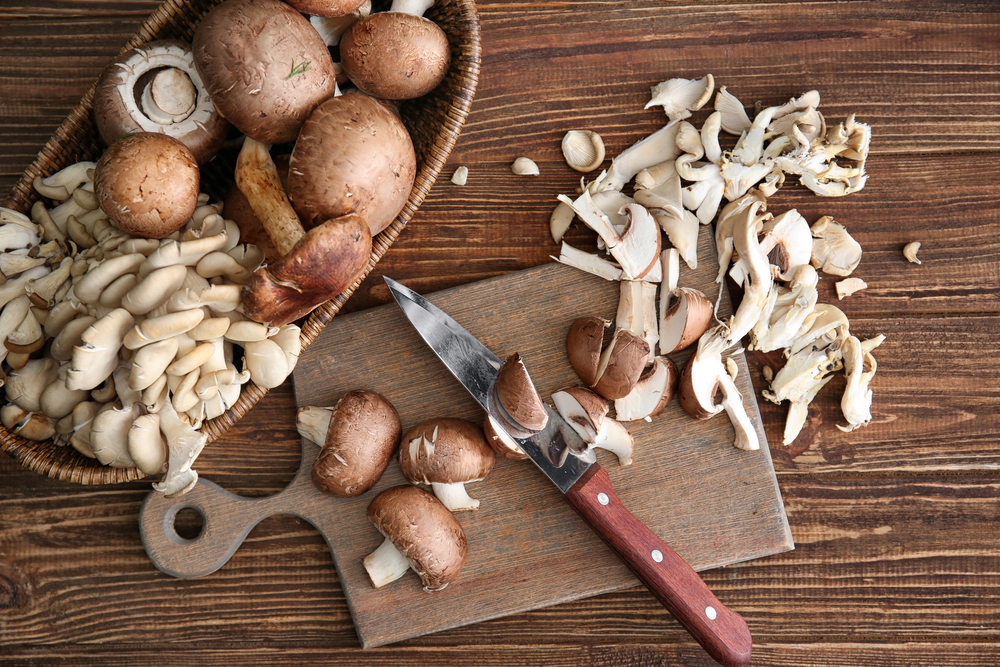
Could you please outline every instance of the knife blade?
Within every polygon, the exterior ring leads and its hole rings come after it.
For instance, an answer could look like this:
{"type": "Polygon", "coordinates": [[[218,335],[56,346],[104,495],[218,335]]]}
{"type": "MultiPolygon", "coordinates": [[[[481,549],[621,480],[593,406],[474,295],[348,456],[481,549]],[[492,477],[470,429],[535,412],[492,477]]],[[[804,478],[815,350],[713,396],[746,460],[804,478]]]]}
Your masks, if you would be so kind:
{"type": "MultiPolygon", "coordinates": [[[[752,639],[744,619],[719,601],[696,572],[671,548],[625,508],[614,492],[608,474],[598,463],[585,461],[571,453],[586,448],[579,436],[559,414],[546,404],[549,419],[544,429],[529,438],[511,437],[563,494],[569,504],[625,563],[642,583],[685,628],[715,661],[728,667],[739,667],[750,662],[752,639]]],[[[388,277],[384,277],[392,295],[414,328],[454,376],[492,417],[508,417],[495,397],[494,386],[501,363],[497,356],[453,319],[421,295],[388,277]]],[[[496,421],[502,427],[504,419],[496,421]]]]}

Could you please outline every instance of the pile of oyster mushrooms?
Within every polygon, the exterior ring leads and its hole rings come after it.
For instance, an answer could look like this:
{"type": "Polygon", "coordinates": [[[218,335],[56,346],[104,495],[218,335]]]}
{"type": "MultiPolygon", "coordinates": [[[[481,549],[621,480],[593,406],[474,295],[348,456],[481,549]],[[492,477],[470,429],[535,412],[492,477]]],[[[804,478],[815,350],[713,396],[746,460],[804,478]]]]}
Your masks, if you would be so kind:
{"type": "MultiPolygon", "coordinates": [[[[606,399],[613,400],[618,420],[649,419],[663,409],[677,385],[681,407],[695,419],[707,419],[725,410],[734,424],[738,449],[759,449],[758,437],[734,382],[737,366],[729,357],[748,336],[748,348],[765,352],[781,350],[786,360],[781,370],[763,369],[770,386],[763,394],[769,401],[790,403],[782,442],[792,444],[805,423],[810,402],[837,371],[844,370],[848,382],[841,403],[846,424],[837,427],[848,432],[870,423],[872,392],[869,386],[878,366],[871,352],[885,340],[882,335],[863,340],[851,334],[847,317],[835,305],[818,303],[819,271],[837,277],[836,290],[840,300],[867,286],[862,279],[850,276],[861,262],[862,248],[842,225],[827,215],[811,224],[794,209],[777,214],[767,212],[768,202],[790,174],[819,196],[838,197],[862,190],[872,129],[852,116],[830,127],[819,109],[820,93],[812,90],[781,105],[757,109],[752,120],[745,106],[722,86],[715,96],[715,109],[698,128],[686,120],[713,99],[714,79],[710,74],[700,80],[671,79],[653,87],[648,107],[663,106],[669,123],[615,157],[609,169],[590,182],[583,180],[577,197],[561,195],[549,223],[557,244],[576,218],[598,233],[598,246],[606,255],[584,252],[563,242],[558,261],[612,281],[621,281],[621,299],[611,343],[603,347],[604,332],[613,323],[591,317],[574,322],[567,344],[570,360],[587,387],[573,390],[606,414],[606,399]],[[681,260],[691,269],[697,268],[699,227],[714,222],[719,265],[718,284],[728,275],[745,291],[739,307],[724,323],[717,318],[718,304],[700,291],[679,285],[681,260]],[[678,380],[675,366],[667,356],[698,343],[678,380]],[[732,149],[722,149],[722,132],[738,137],[732,149]],[[634,180],[634,195],[628,197],[622,188],[634,180]],[[661,248],[661,229],[672,247],[661,248]]],[[[597,169],[590,157],[604,145],[592,132],[573,132],[564,139],[563,148],[569,166],[582,171],[597,169]]],[[[588,413],[581,402],[562,399],[555,403],[567,420],[588,413]]]]}
{"type": "Polygon", "coordinates": [[[249,320],[241,313],[241,289],[265,257],[258,247],[241,243],[238,225],[222,217],[222,205],[201,194],[192,216],[182,228],[162,240],[135,237],[113,224],[98,204],[94,190],[95,162],[80,162],[34,183],[39,193],[56,204],[50,208],[43,199],[33,206],[30,218],[12,210],[0,208],[0,269],[4,277],[0,331],[7,403],[0,412],[6,430],[31,440],[49,440],[113,467],[137,467],[147,474],[168,473],[155,488],[171,495],[189,490],[198,479],[191,466],[208,438],[198,431],[204,421],[220,416],[237,402],[242,386],[250,380],[267,389],[281,384],[293,368],[300,350],[299,328],[292,324],[274,328],[249,320]],[[241,369],[237,369],[237,347],[243,350],[241,369]]]}

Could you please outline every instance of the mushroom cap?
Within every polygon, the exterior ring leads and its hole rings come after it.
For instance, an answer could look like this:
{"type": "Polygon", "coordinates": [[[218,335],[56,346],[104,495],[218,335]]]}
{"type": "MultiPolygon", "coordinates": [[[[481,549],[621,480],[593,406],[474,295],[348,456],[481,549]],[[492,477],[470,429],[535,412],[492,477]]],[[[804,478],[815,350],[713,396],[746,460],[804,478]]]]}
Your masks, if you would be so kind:
{"type": "Polygon", "coordinates": [[[519,354],[515,353],[507,358],[499,370],[496,382],[496,395],[504,409],[521,428],[534,432],[541,431],[548,421],[548,414],[519,354]]]}
{"type": "Polygon", "coordinates": [[[585,385],[592,386],[597,380],[597,371],[599,365],[605,330],[611,323],[606,320],[592,316],[587,316],[576,319],[570,327],[567,337],[567,353],[571,365],[585,385]]]}
{"type": "Polygon", "coordinates": [[[243,287],[243,300],[244,314],[251,319],[272,326],[281,326],[306,315],[324,302],[340,293],[354,282],[368,264],[372,241],[367,224],[361,217],[354,214],[328,221],[305,234],[287,255],[274,264],[259,268],[243,287]]]}
{"type": "Polygon", "coordinates": [[[94,90],[93,109],[95,122],[103,140],[109,146],[127,134],[138,132],[154,132],[166,134],[177,139],[189,148],[199,163],[207,162],[217,153],[226,137],[228,123],[217,111],[194,65],[191,45],[178,40],[156,40],[139,45],[117,56],[103,71],[94,90]],[[142,93],[157,73],[168,67],[181,71],[187,76],[195,91],[195,103],[186,117],[165,124],[151,118],[143,108],[142,93]]]}
{"type": "Polygon", "coordinates": [[[401,423],[396,409],[386,398],[375,392],[363,390],[354,390],[344,395],[337,404],[331,418],[325,443],[312,469],[312,479],[317,488],[338,497],[354,497],[366,492],[378,481],[391,460],[401,434],[401,423]]]}
{"type": "Polygon", "coordinates": [[[613,400],[625,397],[637,383],[644,369],[650,350],[648,342],[625,329],[618,329],[609,347],[610,351],[605,351],[607,358],[607,365],[592,388],[598,394],[608,399],[613,400]]]}
{"type": "Polygon", "coordinates": [[[135,236],[147,238],[164,238],[181,228],[190,220],[198,203],[200,176],[198,165],[191,151],[179,141],[167,135],[152,133],[139,133],[117,140],[101,157],[95,169],[94,188],[100,207],[117,227],[135,236]]]}
{"type": "Polygon", "coordinates": [[[426,484],[437,483],[444,484],[463,483],[483,479],[494,467],[496,458],[493,450],[487,442],[481,428],[477,425],[462,419],[448,418],[436,418],[419,423],[408,430],[401,441],[399,460],[402,473],[412,482],[426,484]]]}
{"type": "Polygon", "coordinates": [[[439,590],[456,579],[465,561],[467,550],[466,536],[454,515],[432,494],[413,485],[402,485],[387,489],[374,498],[368,507],[368,518],[385,538],[389,539],[408,560],[412,569],[419,575],[426,590],[439,590]]]}
{"type": "MultiPolygon", "coordinates": [[[[257,246],[263,250],[267,263],[276,263],[281,256],[263,225],[254,213],[246,197],[235,183],[230,190],[224,203],[223,209],[226,219],[233,220],[240,229],[240,240],[257,246]]],[[[290,156],[286,154],[277,156],[273,159],[281,183],[287,190],[287,181],[290,156]]]]}
{"type": "Polygon", "coordinates": [[[382,99],[398,100],[415,98],[427,94],[441,83],[448,71],[451,55],[447,37],[441,28],[428,19],[403,12],[380,12],[361,19],[348,29],[340,42],[340,53],[343,67],[351,81],[359,90],[382,99]]]}
{"type": "Polygon", "coordinates": [[[210,11],[202,20],[195,33],[193,43],[195,63],[209,94],[222,116],[248,136],[264,143],[284,143],[294,141],[305,120],[317,105],[334,94],[336,77],[330,52],[320,36],[305,17],[286,3],[275,0],[227,0],[210,11]]]}
{"type": "Polygon", "coordinates": [[[366,220],[373,236],[387,227],[407,202],[416,174],[416,157],[410,136],[400,120],[381,103],[365,95],[349,93],[328,100],[316,108],[305,123],[291,155],[287,191],[291,202],[306,228],[349,213],[358,214],[366,220]]]}
{"type": "Polygon", "coordinates": [[[366,0],[286,0],[286,2],[300,12],[311,16],[332,17],[336,17],[345,16],[357,10],[366,0]]]}

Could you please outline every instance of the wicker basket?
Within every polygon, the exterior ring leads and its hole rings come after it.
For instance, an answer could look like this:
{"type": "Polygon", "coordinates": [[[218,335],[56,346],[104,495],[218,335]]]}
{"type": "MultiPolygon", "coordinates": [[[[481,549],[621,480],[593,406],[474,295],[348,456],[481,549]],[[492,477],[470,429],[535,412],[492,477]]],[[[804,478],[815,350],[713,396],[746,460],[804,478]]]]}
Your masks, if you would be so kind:
{"type": "MultiPolygon", "coordinates": [[[[375,237],[369,263],[363,275],[344,292],[315,310],[302,325],[301,341],[304,350],[339,310],[410,220],[428,193],[454,145],[467,116],[477,85],[480,60],[480,40],[478,19],[474,0],[439,0],[425,16],[439,24],[448,36],[452,51],[451,68],[444,82],[428,96],[402,104],[401,114],[413,140],[416,151],[418,172],[406,205],[389,227],[375,237]]],[[[59,127],[2,205],[27,214],[38,197],[31,185],[36,175],[47,176],[77,161],[98,159],[104,149],[92,118],[91,107],[94,90],[93,86],[59,127]]],[[[60,447],[49,441],[29,441],[11,434],[0,425],[0,446],[26,467],[53,478],[84,484],[112,484],[143,478],[144,474],[136,468],[109,468],[79,454],[71,447],[60,447]]],[[[179,39],[190,42],[201,17],[223,0],[166,0],[147,20],[121,51],[152,40],[179,39]]],[[[202,424],[210,442],[220,437],[246,413],[267,391],[251,383],[245,386],[236,405],[224,414],[202,424]]],[[[216,198],[224,198],[232,184],[236,150],[222,154],[202,169],[202,189],[216,198]]],[[[386,3],[376,2],[376,9],[384,9],[386,3]]]]}

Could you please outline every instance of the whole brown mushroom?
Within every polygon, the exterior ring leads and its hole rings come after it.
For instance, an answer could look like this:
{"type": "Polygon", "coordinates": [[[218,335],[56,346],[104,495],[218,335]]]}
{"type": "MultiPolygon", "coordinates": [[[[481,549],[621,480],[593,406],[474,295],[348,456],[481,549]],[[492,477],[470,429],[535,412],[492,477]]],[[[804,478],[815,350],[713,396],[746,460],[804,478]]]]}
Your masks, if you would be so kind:
{"type": "Polygon", "coordinates": [[[389,226],[406,203],[416,175],[416,158],[412,142],[402,122],[379,102],[363,94],[347,94],[326,100],[309,116],[292,151],[288,181],[288,197],[306,228],[352,213],[359,215],[366,220],[373,236],[389,226]]]}
{"type": "Polygon", "coordinates": [[[368,508],[368,517],[386,540],[362,561],[374,586],[379,588],[401,577],[411,568],[420,576],[425,592],[440,591],[456,579],[464,564],[467,551],[467,539],[459,523],[443,504],[429,493],[415,486],[403,485],[387,489],[373,499],[368,508]]]}
{"type": "Polygon", "coordinates": [[[312,481],[321,490],[337,497],[353,497],[365,493],[380,479],[393,455],[401,434],[401,424],[397,411],[385,397],[373,391],[353,390],[344,395],[336,405],[330,418],[323,448],[312,469],[312,481]]]}
{"type": "Polygon", "coordinates": [[[336,76],[331,55],[324,41],[305,17],[289,5],[278,0],[227,0],[208,13],[198,26],[193,41],[195,63],[209,93],[221,115],[249,137],[271,144],[294,141],[307,117],[322,102],[335,94],[336,76]]]}
{"type": "Polygon", "coordinates": [[[496,459],[494,451],[486,441],[481,428],[475,424],[461,419],[447,418],[438,418],[421,422],[408,430],[401,441],[399,459],[401,471],[405,477],[415,484],[429,484],[438,498],[451,511],[478,509],[479,501],[470,497],[463,484],[482,480],[493,469],[496,459]]]}
{"type": "Polygon", "coordinates": [[[421,16],[433,4],[433,0],[395,0],[389,12],[375,13],[358,21],[344,34],[340,46],[341,61],[345,71],[352,82],[359,90],[382,99],[399,100],[416,98],[428,93],[439,85],[447,73],[451,56],[447,36],[435,23],[421,16]]]}
{"type": "Polygon", "coordinates": [[[94,190],[100,207],[108,216],[114,225],[132,235],[147,238],[163,238],[182,228],[191,218],[197,206],[200,183],[200,174],[197,162],[189,149],[178,140],[164,134],[150,133],[139,133],[117,140],[104,154],[95,167],[94,190]]]}

